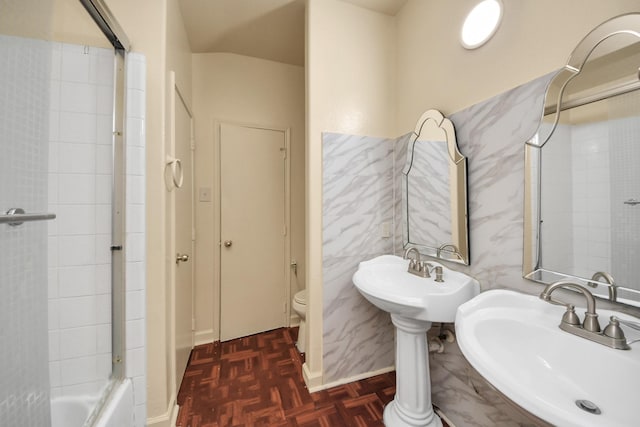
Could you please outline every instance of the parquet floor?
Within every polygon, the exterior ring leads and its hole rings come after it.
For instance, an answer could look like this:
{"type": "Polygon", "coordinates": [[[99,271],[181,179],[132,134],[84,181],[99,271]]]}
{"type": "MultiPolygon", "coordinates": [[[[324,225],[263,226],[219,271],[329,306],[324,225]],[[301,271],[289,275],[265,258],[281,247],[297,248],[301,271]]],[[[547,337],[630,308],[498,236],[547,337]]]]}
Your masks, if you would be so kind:
{"type": "Polygon", "coordinates": [[[303,357],[294,346],[297,329],[283,328],[221,343],[217,342],[196,347],[192,352],[178,396],[180,408],[176,426],[181,427],[277,426],[300,427],[358,427],[383,426],[382,415],[384,405],[392,400],[395,393],[395,372],[389,373],[310,394],[306,388],[301,373],[303,357]]]}

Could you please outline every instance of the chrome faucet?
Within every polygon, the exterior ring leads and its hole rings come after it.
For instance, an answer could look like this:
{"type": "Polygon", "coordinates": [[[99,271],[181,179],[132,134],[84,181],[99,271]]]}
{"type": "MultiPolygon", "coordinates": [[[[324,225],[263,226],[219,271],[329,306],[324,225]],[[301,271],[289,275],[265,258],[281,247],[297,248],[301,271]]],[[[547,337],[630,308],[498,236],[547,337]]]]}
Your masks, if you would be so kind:
{"type": "Polygon", "coordinates": [[[626,350],[630,348],[619,325],[618,319],[612,317],[608,326],[601,332],[598,316],[596,312],[596,302],[592,293],[586,288],[573,282],[565,281],[559,281],[546,286],[540,295],[541,299],[548,302],[566,307],[566,311],[563,315],[559,327],[563,330],[570,333],[613,348],[626,350]],[[587,309],[584,320],[581,325],[578,315],[575,312],[575,306],[571,304],[566,303],[551,298],[551,294],[559,288],[573,289],[583,294],[587,302],[587,309]]]}
{"type": "MultiPolygon", "coordinates": [[[[591,281],[596,281],[600,278],[604,279],[609,285],[608,290],[609,296],[609,300],[613,302],[617,302],[617,286],[613,278],[610,274],[606,272],[598,271],[592,276],[591,281]]],[[[590,287],[595,288],[598,286],[596,283],[587,283],[590,287]]]]}
{"type": "Polygon", "coordinates": [[[405,250],[403,258],[405,259],[409,259],[408,272],[417,276],[425,278],[429,278],[430,274],[429,269],[431,265],[425,261],[420,261],[420,254],[416,247],[410,247],[405,250]],[[415,253],[415,258],[410,258],[409,254],[413,252],[415,253]]]}

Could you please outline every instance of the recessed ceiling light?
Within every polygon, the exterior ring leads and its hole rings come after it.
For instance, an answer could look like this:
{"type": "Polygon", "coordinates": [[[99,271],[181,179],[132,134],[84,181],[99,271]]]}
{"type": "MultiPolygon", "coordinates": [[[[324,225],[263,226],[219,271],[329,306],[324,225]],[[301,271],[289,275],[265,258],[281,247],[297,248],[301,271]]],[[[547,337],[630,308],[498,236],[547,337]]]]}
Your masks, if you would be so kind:
{"type": "Polygon", "coordinates": [[[461,44],[467,49],[474,49],[480,47],[490,39],[495,33],[500,23],[503,12],[503,6],[501,0],[483,0],[475,6],[467,16],[462,27],[461,36],[461,44]]]}

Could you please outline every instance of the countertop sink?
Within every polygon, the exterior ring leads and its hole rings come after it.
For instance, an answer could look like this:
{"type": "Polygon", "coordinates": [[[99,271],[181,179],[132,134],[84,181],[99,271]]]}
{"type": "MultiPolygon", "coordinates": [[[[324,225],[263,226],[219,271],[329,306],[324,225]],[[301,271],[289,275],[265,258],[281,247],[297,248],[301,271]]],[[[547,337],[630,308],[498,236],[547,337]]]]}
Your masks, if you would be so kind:
{"type": "MultiPolygon", "coordinates": [[[[457,307],[479,294],[479,285],[476,280],[464,274],[443,267],[443,276],[444,282],[438,283],[432,278],[422,278],[407,272],[409,261],[400,257],[392,255],[383,255],[368,261],[361,262],[357,271],[353,277],[353,282],[364,297],[379,308],[390,313],[414,319],[435,322],[453,322],[455,318],[457,307]]],[[[434,266],[443,266],[438,263],[432,262],[434,266]]]]}
{"type": "MultiPolygon", "coordinates": [[[[520,406],[549,423],[560,426],[593,427],[611,426],[622,427],[639,426],[640,414],[637,407],[640,394],[640,343],[633,343],[630,350],[617,350],[562,331],[558,326],[565,308],[542,301],[538,297],[507,290],[491,290],[483,293],[458,308],[456,319],[456,332],[461,350],[472,366],[495,387],[520,406]],[[595,405],[601,414],[592,413],[591,405],[595,405]]],[[[639,319],[620,313],[597,308],[601,327],[605,327],[611,315],[638,323],[639,319]]],[[[628,341],[640,338],[638,331],[622,326],[628,341]]],[[[576,311],[582,320],[585,309],[577,307],[576,311]]]]}

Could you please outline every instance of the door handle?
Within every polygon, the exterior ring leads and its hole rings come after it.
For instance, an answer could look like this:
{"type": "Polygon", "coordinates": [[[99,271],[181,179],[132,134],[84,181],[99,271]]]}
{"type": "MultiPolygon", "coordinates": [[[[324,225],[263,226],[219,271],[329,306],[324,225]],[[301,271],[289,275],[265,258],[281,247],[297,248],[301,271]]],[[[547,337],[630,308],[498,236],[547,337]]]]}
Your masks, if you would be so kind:
{"type": "Polygon", "coordinates": [[[233,242],[230,240],[225,240],[223,244],[224,244],[225,248],[226,246],[227,248],[232,246],[233,242]]]}
{"type": "Polygon", "coordinates": [[[179,264],[179,262],[187,262],[189,259],[189,255],[187,254],[183,254],[177,253],[176,256],[176,264],[179,264]]]}

